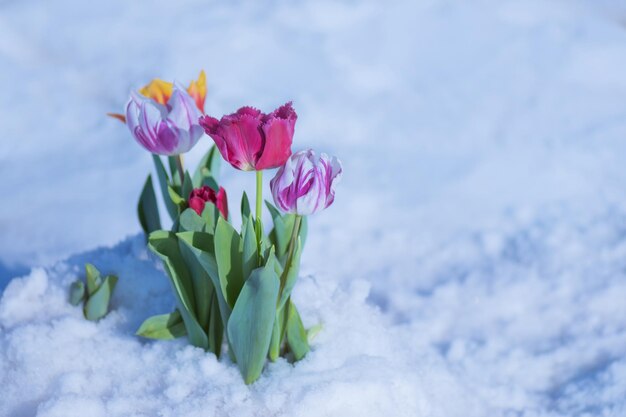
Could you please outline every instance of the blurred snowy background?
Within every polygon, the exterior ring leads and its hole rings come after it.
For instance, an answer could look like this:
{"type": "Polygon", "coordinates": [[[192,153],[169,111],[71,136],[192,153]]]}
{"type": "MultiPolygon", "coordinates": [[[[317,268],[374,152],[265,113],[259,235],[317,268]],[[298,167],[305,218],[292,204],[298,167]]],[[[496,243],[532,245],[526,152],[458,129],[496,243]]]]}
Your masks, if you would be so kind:
{"type": "MultiPolygon", "coordinates": [[[[93,416],[132,415],[322,415],[553,416],[626,416],[626,17],[626,4],[617,0],[491,1],[413,0],[369,1],[213,1],[91,2],[41,1],[0,1],[0,194],[0,291],[17,275],[0,302],[0,351],[0,416],[70,416],[78,410],[93,416]],[[182,345],[139,342],[131,336],[134,326],[149,312],[161,313],[170,302],[165,280],[143,249],[135,213],[137,198],[152,158],[133,141],[125,127],[104,113],[122,110],[129,92],[156,77],[188,83],[203,68],[208,76],[207,114],[218,116],[249,104],[268,111],[291,99],[299,115],[294,149],[310,147],[340,156],[346,170],[333,207],[312,219],[300,293],[308,325],[326,316],[331,323],[310,358],[293,370],[288,364],[276,364],[250,393],[227,366],[182,345]],[[63,290],[86,260],[121,274],[119,312],[96,325],[80,322],[80,314],[65,304],[63,290]],[[141,358],[122,372],[75,359],[89,349],[103,352],[124,369],[129,357],[141,358]],[[139,291],[141,280],[150,275],[157,304],[139,291]],[[42,346],[51,348],[60,366],[45,371],[48,356],[42,346]],[[190,376],[199,362],[205,379],[190,376]],[[154,369],[142,381],[146,366],[154,369]]],[[[224,184],[233,197],[255,181],[224,166],[224,184]]],[[[211,143],[206,137],[187,158],[193,165],[211,143]]]]}

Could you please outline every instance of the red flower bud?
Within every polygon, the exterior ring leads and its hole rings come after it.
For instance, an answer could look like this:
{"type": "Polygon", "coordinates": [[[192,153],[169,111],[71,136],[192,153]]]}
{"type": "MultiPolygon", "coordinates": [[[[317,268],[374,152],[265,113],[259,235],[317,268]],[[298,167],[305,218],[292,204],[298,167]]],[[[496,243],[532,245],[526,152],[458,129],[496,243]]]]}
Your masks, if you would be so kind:
{"type": "Polygon", "coordinates": [[[221,186],[217,194],[210,186],[203,186],[203,187],[194,189],[191,193],[188,200],[188,205],[199,215],[201,215],[205,207],[206,202],[210,202],[216,206],[226,220],[228,217],[228,208],[226,191],[221,186]]]}

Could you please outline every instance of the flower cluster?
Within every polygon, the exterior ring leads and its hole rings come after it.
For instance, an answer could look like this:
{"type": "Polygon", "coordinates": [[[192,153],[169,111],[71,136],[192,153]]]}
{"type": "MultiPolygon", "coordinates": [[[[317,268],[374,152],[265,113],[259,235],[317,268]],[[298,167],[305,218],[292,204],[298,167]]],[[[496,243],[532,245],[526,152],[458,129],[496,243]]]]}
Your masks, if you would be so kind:
{"type": "Polygon", "coordinates": [[[153,154],[160,192],[173,223],[171,230],[163,230],[151,174],[146,180],[138,205],[140,223],[146,232],[150,249],[162,259],[176,298],[176,310],[168,314],[148,318],[137,332],[141,336],[157,339],[169,339],[186,336],[190,343],[220,355],[223,347],[227,346],[230,357],[238,366],[246,383],[251,383],[259,377],[267,359],[274,361],[282,354],[299,361],[309,350],[309,330],[305,329],[291,295],[298,276],[300,258],[308,229],[306,217],[330,206],[335,199],[335,187],[342,175],[342,166],[337,158],[307,150],[291,153],[297,115],[291,101],[268,113],[246,106],[219,119],[203,113],[207,82],[203,73],[186,89],[179,84],[156,79],[130,96],[124,115],[111,114],[127,125],[136,142],[153,154]],[[254,216],[246,193],[241,198],[241,229],[237,232],[230,218],[226,190],[218,184],[220,156],[237,170],[256,172],[256,196],[254,216]],[[192,174],[184,169],[182,155],[200,142],[205,133],[215,142],[192,174]],[[273,219],[273,228],[266,235],[262,223],[263,170],[279,168],[269,185],[275,205],[265,202],[273,219]],[[160,156],[168,156],[169,173],[160,156]]]}

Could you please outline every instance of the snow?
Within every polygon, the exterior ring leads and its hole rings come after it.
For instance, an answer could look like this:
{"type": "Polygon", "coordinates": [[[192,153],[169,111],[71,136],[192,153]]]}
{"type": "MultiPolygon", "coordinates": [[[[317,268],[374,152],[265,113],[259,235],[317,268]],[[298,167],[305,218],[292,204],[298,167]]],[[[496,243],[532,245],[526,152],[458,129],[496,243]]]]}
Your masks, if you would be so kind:
{"type": "MultiPolygon", "coordinates": [[[[626,209],[624,156],[626,152],[626,7],[618,1],[474,1],[430,0],[202,3],[190,0],[175,2],[39,2],[0,2],[0,73],[4,88],[0,100],[2,118],[0,234],[0,402],[0,416],[364,416],[626,416],[626,209]],[[295,297],[306,326],[324,323],[309,355],[295,367],[283,361],[270,365],[256,384],[246,387],[228,358],[217,359],[181,342],[151,342],[132,335],[145,316],[170,311],[173,302],[163,270],[145,248],[134,213],[136,199],[152,162],[120,124],[102,115],[121,108],[129,91],[156,76],[188,82],[204,67],[209,82],[206,111],[217,116],[249,103],[268,111],[291,99],[299,115],[296,131],[297,150],[309,146],[342,158],[345,173],[333,207],[313,217],[295,297]],[[88,322],[67,301],[67,287],[81,272],[86,261],[120,277],[109,316],[97,323],[88,322]]],[[[255,179],[224,166],[224,181],[233,205],[242,188],[251,195],[255,179]]],[[[187,157],[192,166],[209,146],[208,138],[187,157]]]]}
{"type": "Polygon", "coordinates": [[[381,313],[365,302],[369,286],[365,281],[354,281],[343,291],[334,280],[304,276],[295,296],[307,325],[323,323],[324,329],[313,344],[313,351],[295,367],[283,360],[269,366],[261,380],[251,388],[243,384],[238,369],[225,358],[221,361],[199,349],[187,346],[183,340],[156,343],[138,339],[132,335],[145,315],[169,311],[173,304],[168,282],[154,260],[148,257],[142,236],[120,243],[112,250],[103,250],[73,257],[49,270],[35,269],[29,276],[13,280],[5,291],[0,307],[2,374],[3,388],[0,415],[13,416],[153,416],[194,416],[217,415],[261,416],[274,415],[305,416],[334,415],[351,416],[374,415],[391,412],[398,416],[429,415],[437,416],[462,415],[469,410],[481,410],[480,402],[470,397],[466,388],[455,379],[438,356],[428,350],[417,352],[412,349],[419,335],[407,338],[404,331],[389,326],[381,313]],[[85,259],[114,268],[124,279],[120,280],[113,312],[96,324],[83,319],[81,310],[67,304],[66,287],[79,273],[85,259]],[[456,401],[448,403],[448,395],[457,397],[456,401]],[[447,388],[431,387],[433,381],[447,388]]]}

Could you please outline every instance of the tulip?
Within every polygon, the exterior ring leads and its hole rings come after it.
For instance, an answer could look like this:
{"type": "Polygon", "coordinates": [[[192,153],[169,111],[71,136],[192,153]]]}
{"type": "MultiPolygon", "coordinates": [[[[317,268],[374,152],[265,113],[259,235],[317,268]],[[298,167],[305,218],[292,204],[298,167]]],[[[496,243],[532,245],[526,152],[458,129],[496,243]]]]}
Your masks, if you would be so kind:
{"type": "Polygon", "coordinates": [[[178,85],[175,85],[171,96],[165,105],[133,92],[126,108],[126,123],[137,142],[150,152],[161,155],[177,155],[187,152],[197,143],[203,132],[197,121],[200,116],[200,112],[190,95],[178,85]]]}
{"type": "Polygon", "coordinates": [[[336,157],[329,158],[324,152],[318,159],[312,150],[298,151],[288,159],[284,166],[282,166],[271,181],[270,186],[275,203],[282,211],[302,216],[309,215],[325,209],[333,203],[335,195],[335,185],[340,181],[342,174],[342,164],[336,157]]]}
{"type": "Polygon", "coordinates": [[[222,215],[227,219],[228,217],[228,210],[227,197],[224,188],[220,187],[217,193],[209,186],[203,186],[203,187],[194,189],[190,194],[188,201],[188,205],[199,215],[201,215],[207,202],[214,204],[222,215]]]}
{"type": "Polygon", "coordinates": [[[222,117],[219,121],[215,118],[208,116],[203,116],[200,120],[200,124],[208,135],[213,139],[224,159],[237,169],[247,171],[275,168],[284,164],[291,154],[291,147],[297,115],[292,107],[292,103],[288,102],[271,113],[265,114],[253,107],[242,107],[235,113],[222,117]]]}
{"type": "MultiPolygon", "coordinates": [[[[139,93],[145,97],[149,98],[162,105],[166,105],[172,95],[174,88],[174,84],[160,79],[153,79],[151,82],[140,89],[139,93]]],[[[201,71],[196,81],[192,81],[187,89],[187,91],[194,101],[198,109],[203,113],[206,94],[207,90],[206,83],[206,76],[203,70],[201,71]]],[[[124,114],[108,113],[109,116],[116,118],[124,123],[126,122],[126,118],[124,114]]]]}

